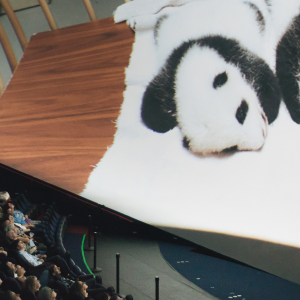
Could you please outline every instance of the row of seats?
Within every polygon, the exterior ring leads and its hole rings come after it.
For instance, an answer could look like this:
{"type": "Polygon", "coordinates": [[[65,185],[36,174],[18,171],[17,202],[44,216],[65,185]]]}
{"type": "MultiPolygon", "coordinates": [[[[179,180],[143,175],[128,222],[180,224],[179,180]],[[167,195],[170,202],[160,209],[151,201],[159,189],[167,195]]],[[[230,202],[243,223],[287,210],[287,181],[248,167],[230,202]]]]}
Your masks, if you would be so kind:
{"type": "Polygon", "coordinates": [[[57,254],[66,260],[70,269],[70,274],[74,276],[74,277],[82,275],[86,275],[76,264],[71,258],[70,254],[65,248],[63,242],[63,238],[67,228],[68,224],[67,217],[59,215],[55,210],[54,206],[50,205],[47,210],[42,221],[43,231],[43,237],[46,244],[48,248],[53,254],[57,254]]]}
{"type": "Polygon", "coordinates": [[[37,205],[29,202],[25,195],[22,193],[16,193],[15,195],[14,201],[15,209],[22,211],[25,214],[29,216],[29,218],[33,219],[37,219],[40,213],[40,205],[37,205]]]}

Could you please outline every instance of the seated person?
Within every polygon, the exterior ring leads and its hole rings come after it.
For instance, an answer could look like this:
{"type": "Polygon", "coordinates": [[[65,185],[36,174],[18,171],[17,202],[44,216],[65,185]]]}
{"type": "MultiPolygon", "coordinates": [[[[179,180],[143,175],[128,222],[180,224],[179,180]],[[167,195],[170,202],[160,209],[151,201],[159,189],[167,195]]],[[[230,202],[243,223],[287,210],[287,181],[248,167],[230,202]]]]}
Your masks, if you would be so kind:
{"type": "Polygon", "coordinates": [[[52,264],[59,266],[62,271],[62,275],[66,276],[68,275],[68,271],[69,269],[66,262],[58,255],[49,258],[48,259],[46,255],[32,255],[25,251],[26,247],[26,246],[21,240],[17,239],[11,243],[10,249],[14,250],[18,250],[19,254],[23,256],[23,257],[32,268],[30,271],[37,270],[45,270],[49,268],[52,264]]]}
{"type": "Polygon", "coordinates": [[[86,298],[88,297],[87,286],[86,284],[80,281],[76,281],[69,289],[70,298],[71,300],[75,293],[79,293],[82,294],[84,298],[86,298]]]}
{"type": "Polygon", "coordinates": [[[4,262],[6,263],[2,263],[1,267],[1,271],[4,272],[4,273],[7,277],[14,278],[15,270],[15,264],[9,261],[4,262]]]}
{"type": "Polygon", "coordinates": [[[38,299],[41,300],[55,300],[57,295],[56,292],[52,289],[48,287],[45,287],[41,289],[38,294],[38,299]]]}
{"type": "Polygon", "coordinates": [[[36,276],[31,276],[27,277],[24,284],[24,288],[23,288],[21,293],[20,296],[22,300],[38,300],[35,293],[40,290],[41,285],[39,281],[36,276]]]}
{"type": "Polygon", "coordinates": [[[25,277],[26,270],[22,267],[18,265],[17,265],[15,269],[15,271],[16,281],[17,279],[21,287],[23,287],[24,283],[26,279],[26,275],[25,277]]]}
{"type": "Polygon", "coordinates": [[[5,292],[0,292],[0,299],[3,300],[21,300],[20,296],[11,291],[7,291],[5,292]]]}

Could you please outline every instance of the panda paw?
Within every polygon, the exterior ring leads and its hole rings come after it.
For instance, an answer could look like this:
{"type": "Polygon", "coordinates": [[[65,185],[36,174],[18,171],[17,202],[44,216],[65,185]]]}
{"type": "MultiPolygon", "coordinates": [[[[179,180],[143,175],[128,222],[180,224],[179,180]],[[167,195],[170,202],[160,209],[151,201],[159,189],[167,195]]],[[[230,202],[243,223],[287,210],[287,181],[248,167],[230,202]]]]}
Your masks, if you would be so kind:
{"type": "Polygon", "coordinates": [[[129,19],[128,19],[126,23],[127,23],[128,26],[131,26],[129,27],[135,31],[136,22],[136,18],[131,18],[129,19]]]}
{"type": "Polygon", "coordinates": [[[142,15],[144,16],[133,17],[127,20],[127,24],[135,31],[140,30],[149,30],[154,29],[155,26],[157,21],[157,17],[154,15],[142,15]]]}

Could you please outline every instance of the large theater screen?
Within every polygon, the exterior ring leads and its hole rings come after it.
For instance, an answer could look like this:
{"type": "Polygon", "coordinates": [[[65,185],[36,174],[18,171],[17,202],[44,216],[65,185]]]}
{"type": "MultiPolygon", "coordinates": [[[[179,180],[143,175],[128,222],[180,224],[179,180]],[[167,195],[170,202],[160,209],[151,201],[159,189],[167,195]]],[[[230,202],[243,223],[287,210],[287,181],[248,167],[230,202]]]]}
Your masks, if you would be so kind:
{"type": "Polygon", "coordinates": [[[300,247],[299,229],[300,225],[299,172],[300,168],[299,61],[297,45],[299,22],[294,18],[300,10],[297,1],[291,1],[287,13],[282,13],[282,7],[265,1],[214,0],[208,1],[145,1],[139,0],[122,5],[115,14],[116,22],[127,21],[133,30],[126,23],[117,24],[103,19],[96,24],[74,26],[70,35],[67,27],[54,32],[38,34],[31,39],[27,51],[0,102],[2,147],[0,162],[143,222],[163,228],[218,233],[300,247]],[[28,83],[24,77],[33,78],[28,83]]]}

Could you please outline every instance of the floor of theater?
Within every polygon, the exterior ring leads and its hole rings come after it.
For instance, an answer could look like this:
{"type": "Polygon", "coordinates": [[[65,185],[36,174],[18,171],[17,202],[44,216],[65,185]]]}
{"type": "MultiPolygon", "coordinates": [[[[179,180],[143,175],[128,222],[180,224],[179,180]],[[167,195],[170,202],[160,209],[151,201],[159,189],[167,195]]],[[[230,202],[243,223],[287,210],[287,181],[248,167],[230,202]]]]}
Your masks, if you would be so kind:
{"type": "MultiPolygon", "coordinates": [[[[131,293],[135,299],[155,299],[155,275],[160,277],[160,299],[222,299],[260,300],[265,299],[279,300],[283,299],[288,300],[299,299],[300,291],[300,286],[287,280],[237,262],[218,258],[208,253],[202,254],[199,247],[167,241],[142,238],[137,234],[127,235],[104,233],[98,235],[97,244],[97,266],[102,268],[101,274],[105,286],[116,286],[116,253],[120,253],[120,294],[125,295],[131,293]]],[[[92,269],[94,256],[93,251],[83,251],[88,266],[92,269]]],[[[76,243],[74,237],[71,237],[73,244],[70,249],[78,248],[74,243],[81,244],[83,234],[76,243]]],[[[77,263],[81,260],[74,257],[77,263]]],[[[86,238],[85,245],[89,243],[86,238]]]]}
{"type": "MultiPolygon", "coordinates": [[[[100,274],[103,278],[103,284],[106,286],[116,286],[116,253],[120,253],[120,292],[122,295],[131,294],[137,299],[155,299],[155,276],[159,276],[159,295],[160,299],[195,299],[204,300],[217,299],[186,279],[170,266],[162,256],[157,241],[140,238],[134,236],[130,237],[126,236],[101,234],[98,238],[97,245],[97,266],[103,268],[100,274]]],[[[93,266],[93,251],[85,251],[86,260],[91,269],[93,266]]],[[[87,246],[87,240],[85,242],[87,246]]]]}

